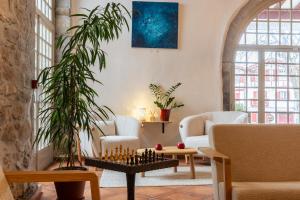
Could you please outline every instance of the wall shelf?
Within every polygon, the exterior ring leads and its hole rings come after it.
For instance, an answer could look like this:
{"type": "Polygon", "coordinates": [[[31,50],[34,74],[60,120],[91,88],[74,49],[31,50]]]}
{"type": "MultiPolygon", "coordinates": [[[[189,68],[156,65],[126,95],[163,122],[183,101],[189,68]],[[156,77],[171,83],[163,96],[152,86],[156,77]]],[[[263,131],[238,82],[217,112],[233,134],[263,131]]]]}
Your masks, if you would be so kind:
{"type": "Polygon", "coordinates": [[[145,126],[143,125],[150,124],[161,124],[162,130],[162,134],[164,134],[165,130],[165,124],[173,123],[170,121],[144,121],[142,122],[141,123],[143,128],[145,126]]]}

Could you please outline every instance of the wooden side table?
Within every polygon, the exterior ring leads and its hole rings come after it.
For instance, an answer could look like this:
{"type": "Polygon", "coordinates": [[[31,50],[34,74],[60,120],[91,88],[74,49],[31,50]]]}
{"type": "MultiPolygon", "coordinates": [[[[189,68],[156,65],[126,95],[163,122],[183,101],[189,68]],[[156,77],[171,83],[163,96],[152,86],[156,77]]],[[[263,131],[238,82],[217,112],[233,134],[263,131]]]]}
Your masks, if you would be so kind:
{"type": "MultiPolygon", "coordinates": [[[[159,151],[154,149],[155,148],[147,148],[150,149],[158,154],[171,155],[173,159],[177,159],[177,156],[180,155],[188,155],[190,158],[190,162],[191,178],[194,179],[196,178],[195,170],[194,155],[198,153],[197,150],[198,149],[192,148],[179,149],[175,146],[166,146],[168,147],[163,147],[163,149],[159,151]]],[[[145,149],[139,149],[138,148],[137,153],[140,154],[145,151],[143,150],[145,149]]],[[[174,172],[176,173],[177,171],[177,167],[178,166],[174,167],[174,172]]],[[[145,173],[142,173],[142,176],[145,176],[145,173]]]]}

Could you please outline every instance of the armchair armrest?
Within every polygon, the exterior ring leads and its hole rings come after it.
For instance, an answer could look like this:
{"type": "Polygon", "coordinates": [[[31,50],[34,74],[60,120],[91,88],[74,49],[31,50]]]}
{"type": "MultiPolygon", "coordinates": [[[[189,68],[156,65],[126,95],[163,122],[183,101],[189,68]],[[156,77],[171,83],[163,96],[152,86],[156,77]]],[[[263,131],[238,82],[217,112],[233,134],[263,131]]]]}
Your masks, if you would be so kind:
{"type": "Polygon", "coordinates": [[[230,160],[229,157],[211,148],[203,147],[204,148],[199,148],[199,152],[200,150],[203,154],[204,155],[214,160],[219,161],[221,159],[230,160]]]}
{"type": "Polygon", "coordinates": [[[85,181],[89,181],[90,183],[92,200],[100,200],[100,194],[99,190],[98,177],[95,173],[86,171],[75,171],[71,170],[69,171],[24,171],[8,172],[4,172],[6,178],[9,184],[10,183],[14,183],[35,182],[68,182],[85,181]]]}
{"type": "Polygon", "coordinates": [[[184,141],[187,137],[193,136],[197,136],[204,135],[205,123],[205,122],[209,117],[205,112],[204,114],[194,115],[186,117],[180,121],[179,128],[180,135],[182,140],[184,141]]]}
{"type": "Polygon", "coordinates": [[[199,148],[199,152],[200,151],[206,156],[217,162],[218,162],[222,163],[223,167],[224,187],[225,185],[224,195],[224,199],[227,200],[231,200],[232,198],[232,186],[231,167],[231,161],[229,157],[211,148],[199,148]]]}

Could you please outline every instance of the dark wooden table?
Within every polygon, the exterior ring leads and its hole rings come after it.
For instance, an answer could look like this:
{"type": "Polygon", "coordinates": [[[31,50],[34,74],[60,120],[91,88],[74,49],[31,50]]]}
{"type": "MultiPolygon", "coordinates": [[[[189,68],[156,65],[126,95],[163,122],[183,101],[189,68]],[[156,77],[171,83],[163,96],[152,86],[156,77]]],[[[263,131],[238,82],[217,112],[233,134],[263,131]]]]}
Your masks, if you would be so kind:
{"type": "Polygon", "coordinates": [[[133,165],[119,162],[114,162],[97,159],[91,158],[86,158],[85,161],[85,165],[105,169],[126,173],[127,185],[127,199],[130,200],[134,200],[135,198],[135,177],[136,173],[144,172],[149,171],[166,168],[173,167],[175,167],[179,165],[179,160],[175,159],[171,159],[165,158],[161,160],[158,160],[144,164],[133,165]]]}

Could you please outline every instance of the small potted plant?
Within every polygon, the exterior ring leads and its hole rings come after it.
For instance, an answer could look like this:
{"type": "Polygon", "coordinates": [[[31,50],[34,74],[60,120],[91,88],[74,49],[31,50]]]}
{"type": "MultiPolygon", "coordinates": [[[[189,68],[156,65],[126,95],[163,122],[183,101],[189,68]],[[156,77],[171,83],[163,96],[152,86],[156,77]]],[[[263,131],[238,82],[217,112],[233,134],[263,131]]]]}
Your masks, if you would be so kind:
{"type": "Polygon", "coordinates": [[[176,102],[174,96],[172,96],[173,92],[180,86],[183,84],[181,83],[180,82],[172,86],[166,91],[159,85],[155,84],[150,84],[149,87],[152,93],[155,97],[155,99],[154,103],[161,111],[160,116],[160,120],[165,121],[169,121],[170,113],[172,109],[177,108],[184,106],[184,104],[176,102]]]}

